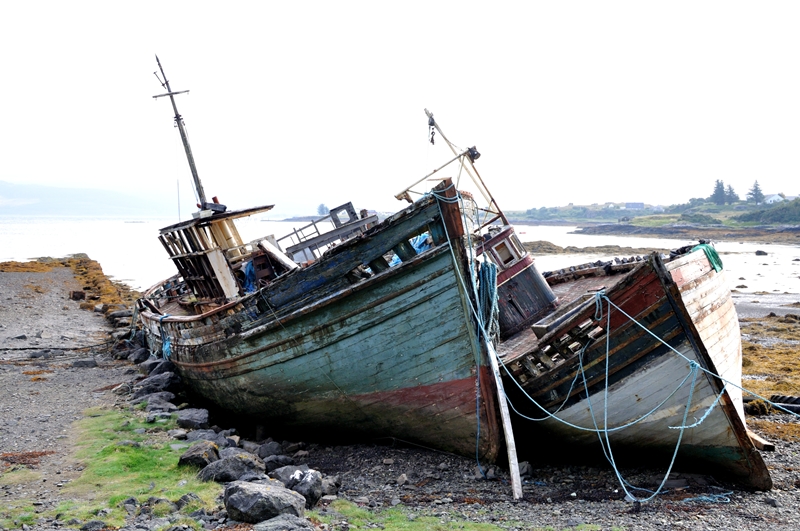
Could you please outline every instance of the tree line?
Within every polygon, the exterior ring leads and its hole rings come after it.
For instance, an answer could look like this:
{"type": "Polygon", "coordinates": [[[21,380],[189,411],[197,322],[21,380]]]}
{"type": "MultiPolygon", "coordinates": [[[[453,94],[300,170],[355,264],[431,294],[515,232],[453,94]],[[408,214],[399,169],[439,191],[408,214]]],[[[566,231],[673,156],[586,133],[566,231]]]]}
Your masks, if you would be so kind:
{"type": "MultiPolygon", "coordinates": [[[[718,205],[732,204],[741,200],[730,184],[726,186],[722,180],[716,180],[713,192],[708,200],[718,205]]],[[[757,180],[756,180],[751,189],[747,192],[746,197],[748,202],[752,202],[757,205],[763,203],[765,197],[757,180]]]]}

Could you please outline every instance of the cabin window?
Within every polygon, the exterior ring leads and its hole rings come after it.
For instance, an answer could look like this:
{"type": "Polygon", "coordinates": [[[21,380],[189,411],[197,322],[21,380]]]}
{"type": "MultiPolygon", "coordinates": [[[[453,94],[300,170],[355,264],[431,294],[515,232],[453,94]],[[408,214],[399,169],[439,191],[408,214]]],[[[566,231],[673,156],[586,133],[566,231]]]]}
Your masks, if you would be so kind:
{"type": "Polygon", "coordinates": [[[497,245],[493,247],[494,252],[500,262],[504,265],[508,265],[513,262],[517,259],[514,252],[510,246],[509,246],[507,241],[502,241],[497,245]]]}

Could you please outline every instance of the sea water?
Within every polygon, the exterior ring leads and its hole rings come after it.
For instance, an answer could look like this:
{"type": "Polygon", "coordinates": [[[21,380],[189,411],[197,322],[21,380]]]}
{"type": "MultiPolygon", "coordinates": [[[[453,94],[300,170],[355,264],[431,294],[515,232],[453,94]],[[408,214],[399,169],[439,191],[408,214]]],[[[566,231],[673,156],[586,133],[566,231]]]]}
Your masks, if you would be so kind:
{"type": "MultiPolygon", "coordinates": [[[[24,217],[0,216],[0,261],[26,261],[41,257],[64,257],[82,252],[100,263],[105,274],[138,290],[144,290],[177,272],[158,238],[159,229],[179,222],[173,218],[87,217],[61,217],[39,216],[24,217]]],[[[291,222],[267,220],[252,217],[237,220],[237,227],[244,242],[271,235],[279,238],[308,224],[304,222],[291,222]]]]}
{"type": "MultiPolygon", "coordinates": [[[[24,261],[44,256],[61,257],[82,252],[101,264],[106,274],[139,290],[146,289],[176,272],[165,250],[157,238],[160,228],[176,223],[177,219],[159,218],[98,217],[0,216],[0,261],[24,261]]],[[[777,245],[758,243],[721,241],[714,244],[723,261],[730,287],[741,292],[800,293],[800,246],[777,245]],[[767,252],[767,256],[756,256],[758,249],[767,252]]],[[[694,243],[689,240],[574,234],[575,226],[538,226],[518,225],[516,229],[522,241],[544,240],[563,247],[570,246],[581,247],[607,245],[627,247],[672,249],[694,243]]],[[[308,223],[268,220],[256,216],[237,220],[237,226],[244,242],[271,235],[279,238],[308,223]]],[[[613,257],[602,255],[573,254],[541,256],[535,258],[540,271],[554,270],[570,266],[613,257]]]]}

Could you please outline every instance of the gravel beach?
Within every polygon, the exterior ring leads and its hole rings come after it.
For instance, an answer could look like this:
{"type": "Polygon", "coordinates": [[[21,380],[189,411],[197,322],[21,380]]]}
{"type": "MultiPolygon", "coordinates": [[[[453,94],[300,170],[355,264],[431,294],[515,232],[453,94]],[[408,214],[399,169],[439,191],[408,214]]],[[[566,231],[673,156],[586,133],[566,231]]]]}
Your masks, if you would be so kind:
{"type": "MultiPolygon", "coordinates": [[[[524,481],[524,500],[514,502],[505,471],[491,469],[488,480],[478,477],[474,460],[402,445],[365,444],[349,446],[329,446],[323,441],[306,441],[307,464],[329,476],[337,475],[342,483],[338,496],[368,507],[404,506],[412,516],[434,516],[443,521],[489,522],[507,529],[572,529],[584,524],[599,529],[693,529],[800,530],[800,442],[773,440],[777,451],[762,453],[773,476],[774,490],[767,492],[749,492],[718,482],[712,477],[684,471],[671,475],[666,491],[650,502],[639,505],[626,501],[618,480],[608,467],[548,466],[537,464],[524,481]]],[[[111,406],[124,400],[110,391],[116,385],[134,380],[137,371],[127,362],[115,361],[107,354],[110,327],[101,314],[81,309],[67,297],[70,291],[80,289],[69,268],[57,267],[46,273],[0,273],[0,453],[41,452],[37,463],[28,464],[36,473],[30,481],[9,484],[1,482],[4,463],[0,461],[0,510],[17,500],[30,499],[43,511],[64,501],[58,488],[79,475],[82,466],[72,460],[71,426],[91,406],[111,406]]],[[[624,471],[626,479],[634,485],[652,489],[660,483],[667,463],[661,469],[624,471]]],[[[765,315],[787,301],[762,299],[755,307],[747,310],[749,318],[765,315]]],[[[796,418],[774,415],[767,418],[776,423],[798,422],[796,418]]],[[[53,522],[41,521],[28,529],[56,529],[53,522]]],[[[324,503],[316,508],[325,515],[324,503]]],[[[737,307],[744,297],[736,297],[737,307]]]]}

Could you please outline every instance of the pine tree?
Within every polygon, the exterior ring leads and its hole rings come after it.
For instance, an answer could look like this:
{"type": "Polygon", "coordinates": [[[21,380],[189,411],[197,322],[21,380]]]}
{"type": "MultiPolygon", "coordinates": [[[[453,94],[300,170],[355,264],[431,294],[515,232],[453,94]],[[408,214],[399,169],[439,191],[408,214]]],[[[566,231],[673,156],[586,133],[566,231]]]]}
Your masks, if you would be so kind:
{"type": "Polygon", "coordinates": [[[714,190],[712,194],[709,198],[710,201],[718,205],[723,205],[726,200],[726,193],[724,184],[722,180],[716,180],[714,190]]]}
{"type": "Polygon", "coordinates": [[[725,190],[725,202],[728,204],[732,204],[739,201],[739,196],[735,192],[730,183],[725,190]]]}
{"type": "Polygon", "coordinates": [[[750,190],[746,195],[748,202],[753,202],[757,205],[763,203],[765,198],[763,193],[757,180],[756,180],[753,186],[750,190]]]}

